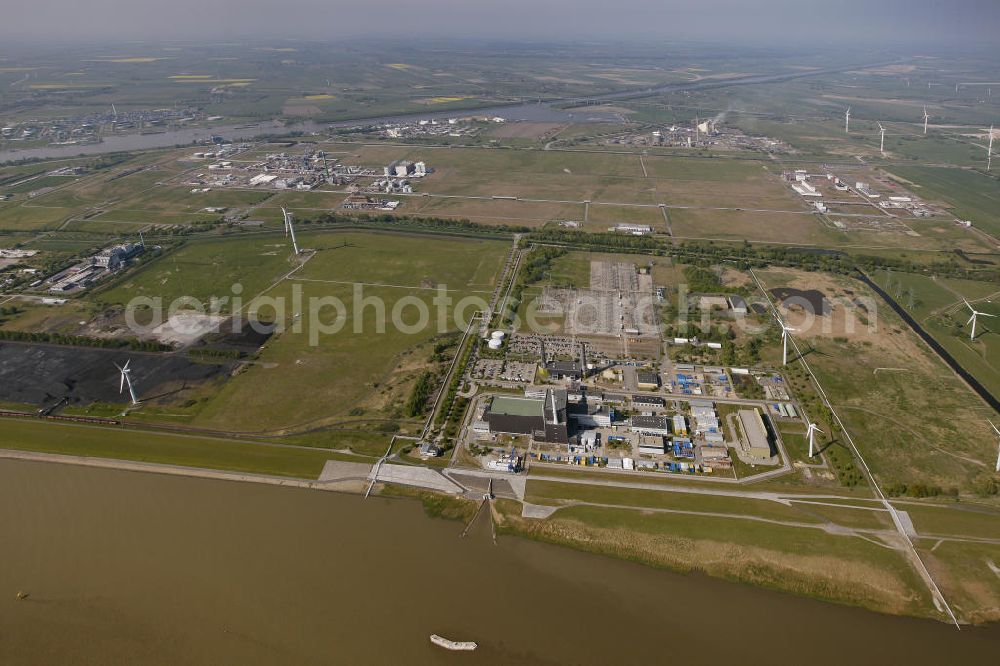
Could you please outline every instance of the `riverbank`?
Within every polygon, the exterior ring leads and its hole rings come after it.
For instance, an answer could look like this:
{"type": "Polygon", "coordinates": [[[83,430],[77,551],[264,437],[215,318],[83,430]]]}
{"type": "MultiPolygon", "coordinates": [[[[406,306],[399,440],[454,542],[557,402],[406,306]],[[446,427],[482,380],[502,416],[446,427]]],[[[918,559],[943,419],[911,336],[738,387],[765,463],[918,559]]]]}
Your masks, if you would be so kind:
{"type": "MultiPolygon", "coordinates": [[[[602,555],[684,574],[697,573],[822,601],[853,606],[891,615],[941,619],[915,573],[898,552],[874,536],[855,536],[793,526],[701,514],[609,506],[562,506],[547,519],[522,518],[522,502],[502,499],[495,501],[493,515],[500,533],[602,555]]],[[[147,462],[25,451],[0,450],[0,459],[17,460],[172,476],[364,495],[368,484],[363,474],[337,481],[292,477],[147,462]]],[[[420,500],[427,515],[467,523],[475,515],[479,504],[477,500],[400,485],[381,483],[375,487],[381,497],[420,500]]],[[[976,622],[1000,620],[1000,611],[987,609],[971,615],[976,622]]]]}
{"type": "MultiPolygon", "coordinates": [[[[818,666],[858,660],[857,645],[864,645],[866,663],[992,663],[999,634],[993,626],[959,632],[941,623],[883,616],[840,605],[821,603],[694,574],[688,576],[510,536],[494,543],[483,515],[464,539],[461,522],[430,519],[417,503],[339,493],[302,492],[297,488],[14,460],[0,460],[0,520],[8,534],[0,576],[0,663],[13,666],[43,663],[154,663],[271,665],[277,663],[326,664],[332,654],[346,663],[442,664],[452,657],[427,642],[430,633],[476,641],[481,663],[553,664],[649,663],[668,655],[681,663],[797,663],[806,652],[818,666]],[[706,632],[726,634],[727,641],[708,641],[663,631],[664,622],[695,622],[706,632]],[[830,635],[851,635],[852,641],[826,646],[830,635]],[[588,630],[581,617],[600,621],[601,631],[588,630]],[[386,632],[386,606],[399,618],[386,632]]],[[[465,505],[446,498],[446,507],[465,505]]]]}
{"type": "Polygon", "coordinates": [[[917,576],[909,569],[904,558],[880,545],[833,535],[815,534],[805,538],[794,528],[755,525],[744,529],[729,520],[647,513],[607,507],[573,507],[561,510],[545,521],[522,518],[520,508],[501,500],[495,512],[499,533],[524,537],[686,574],[693,572],[827,602],[857,606],[880,613],[939,619],[917,576]]]}

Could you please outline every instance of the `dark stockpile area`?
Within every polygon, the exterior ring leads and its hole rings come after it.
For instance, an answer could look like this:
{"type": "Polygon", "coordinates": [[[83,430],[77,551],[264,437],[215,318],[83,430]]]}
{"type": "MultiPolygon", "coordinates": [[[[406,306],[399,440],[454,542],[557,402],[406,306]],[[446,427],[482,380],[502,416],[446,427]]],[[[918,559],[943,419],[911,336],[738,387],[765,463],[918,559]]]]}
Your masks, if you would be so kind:
{"type": "Polygon", "coordinates": [[[184,388],[200,384],[232,369],[233,363],[212,362],[208,363],[196,362],[182,355],[141,353],[122,351],[34,344],[0,343],[0,401],[48,406],[64,399],[70,404],[86,405],[96,402],[123,403],[128,401],[128,397],[119,393],[120,374],[115,364],[122,365],[130,359],[131,378],[141,400],[170,399],[184,394],[184,388]]]}

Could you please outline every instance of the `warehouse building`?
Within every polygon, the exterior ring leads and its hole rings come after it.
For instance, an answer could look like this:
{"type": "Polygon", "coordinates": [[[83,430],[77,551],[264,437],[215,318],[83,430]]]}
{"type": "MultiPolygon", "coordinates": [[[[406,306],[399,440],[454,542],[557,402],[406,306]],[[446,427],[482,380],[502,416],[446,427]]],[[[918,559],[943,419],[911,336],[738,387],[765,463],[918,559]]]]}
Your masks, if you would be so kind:
{"type": "Polygon", "coordinates": [[[640,454],[655,455],[664,455],[666,451],[666,446],[664,438],[661,436],[653,436],[649,437],[644,437],[639,441],[638,450],[640,454]]]}
{"type": "Polygon", "coordinates": [[[637,373],[637,385],[640,390],[656,390],[660,388],[660,376],[654,372],[641,371],[637,373]]]}
{"type": "Polygon", "coordinates": [[[665,401],[663,398],[655,396],[633,395],[632,400],[633,405],[637,408],[650,407],[665,407],[665,401]]]}
{"type": "Polygon", "coordinates": [[[772,457],[772,451],[769,434],[759,410],[755,409],[744,409],[738,411],[738,417],[744,434],[742,445],[745,452],[756,458],[768,458],[772,457]]]}
{"type": "Polygon", "coordinates": [[[630,427],[631,431],[646,435],[670,435],[670,420],[665,417],[636,415],[631,417],[630,427]]]}
{"type": "Polygon", "coordinates": [[[575,361],[551,361],[544,366],[550,377],[556,379],[581,380],[586,376],[586,370],[583,362],[575,361]]]}

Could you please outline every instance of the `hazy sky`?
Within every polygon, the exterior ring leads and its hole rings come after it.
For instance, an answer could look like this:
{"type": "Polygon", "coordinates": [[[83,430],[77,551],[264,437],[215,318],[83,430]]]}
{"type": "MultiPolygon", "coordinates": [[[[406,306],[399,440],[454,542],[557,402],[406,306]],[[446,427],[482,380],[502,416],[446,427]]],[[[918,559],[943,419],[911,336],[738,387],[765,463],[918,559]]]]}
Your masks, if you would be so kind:
{"type": "Polygon", "coordinates": [[[933,44],[1000,43],[1000,0],[350,0],[3,0],[0,39],[40,42],[151,39],[192,39],[250,37],[324,39],[366,36],[376,41],[387,36],[538,39],[607,38],[617,40],[631,36],[767,42],[787,40],[796,44],[825,44],[846,41],[867,41],[875,44],[925,41],[933,44]]]}

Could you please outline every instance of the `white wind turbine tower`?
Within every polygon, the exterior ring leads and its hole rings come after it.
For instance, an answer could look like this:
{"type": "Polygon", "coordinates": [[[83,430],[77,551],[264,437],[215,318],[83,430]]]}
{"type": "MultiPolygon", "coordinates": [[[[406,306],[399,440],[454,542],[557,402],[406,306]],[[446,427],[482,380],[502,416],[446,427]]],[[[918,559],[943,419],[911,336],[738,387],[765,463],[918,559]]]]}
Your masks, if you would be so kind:
{"type": "Polygon", "coordinates": [[[923,134],[927,135],[929,114],[927,112],[926,107],[923,107],[923,121],[924,119],[923,134]]]}
{"type": "Polygon", "coordinates": [[[991,171],[991,160],[992,156],[993,134],[993,125],[991,125],[989,131],[988,148],[988,152],[987,171],[991,171]]]}
{"type": "Polygon", "coordinates": [[[849,106],[846,111],[845,114],[845,133],[849,133],[849,126],[851,107],[849,106]]]}
{"type": "MultiPolygon", "coordinates": [[[[1000,431],[995,424],[991,421],[989,421],[990,425],[997,434],[998,438],[1000,438],[1000,431]]],[[[998,451],[998,457],[995,470],[1000,473],[1000,451],[998,451]]]]}
{"type": "Polygon", "coordinates": [[[300,251],[297,242],[292,221],[292,215],[285,210],[287,209],[281,208],[284,218],[286,236],[290,235],[292,242],[295,255],[299,255],[300,251]]]}
{"type": "Polygon", "coordinates": [[[810,422],[807,431],[809,446],[809,457],[812,458],[815,454],[815,433],[823,433],[823,431],[819,429],[815,423],[810,422]]]}
{"type": "Polygon", "coordinates": [[[788,326],[785,323],[781,322],[782,330],[783,354],[783,365],[787,365],[788,340],[790,332],[794,332],[798,330],[788,326]]]}
{"type": "Polygon", "coordinates": [[[884,149],[884,144],[885,130],[881,123],[877,123],[880,130],[880,153],[883,158],[885,156],[884,149]]]}
{"type": "Polygon", "coordinates": [[[973,307],[967,300],[963,299],[964,302],[972,313],[971,318],[967,321],[967,325],[971,323],[972,327],[971,331],[970,340],[975,340],[976,332],[977,316],[995,317],[995,315],[977,311],[973,307]]]}
{"type": "Polygon", "coordinates": [[[131,372],[130,365],[131,359],[128,359],[124,366],[119,366],[115,363],[115,367],[119,369],[120,373],[120,395],[124,390],[126,385],[127,385],[132,404],[137,406],[139,403],[131,378],[131,372]]]}

